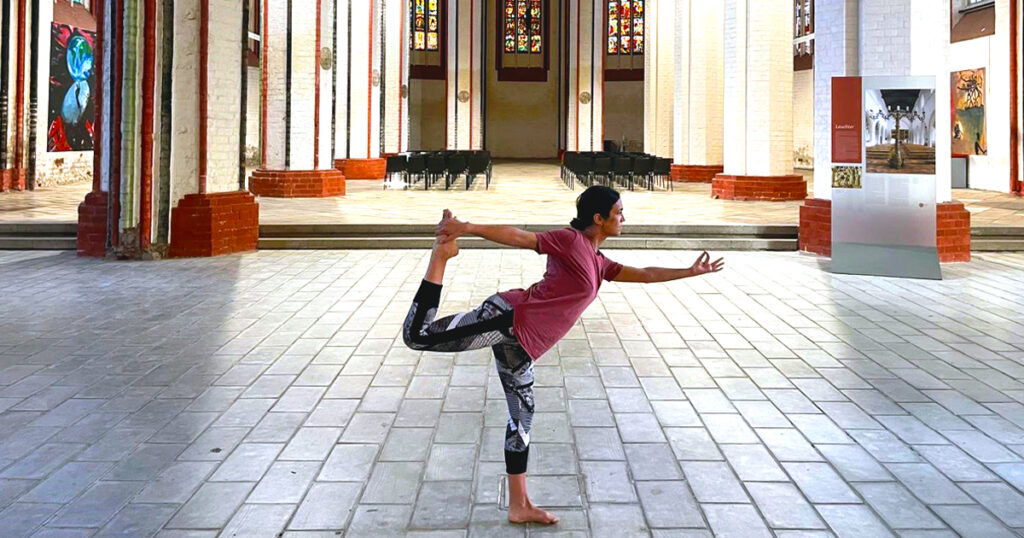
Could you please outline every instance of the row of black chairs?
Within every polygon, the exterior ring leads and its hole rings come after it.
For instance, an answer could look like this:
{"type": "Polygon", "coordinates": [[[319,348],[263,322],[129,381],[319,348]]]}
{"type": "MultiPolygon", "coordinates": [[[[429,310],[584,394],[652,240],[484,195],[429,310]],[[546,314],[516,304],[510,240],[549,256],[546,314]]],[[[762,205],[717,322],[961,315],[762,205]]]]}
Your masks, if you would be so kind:
{"type": "Polygon", "coordinates": [[[633,191],[638,187],[653,190],[657,188],[673,189],[670,178],[671,170],[671,159],[654,156],[644,153],[622,152],[564,152],[561,170],[561,179],[573,190],[577,181],[586,186],[597,184],[609,186],[619,185],[633,191]]]}
{"type": "Polygon", "coordinates": [[[386,157],[386,177],[384,188],[398,184],[404,189],[411,188],[422,181],[424,189],[429,189],[443,177],[446,191],[451,189],[456,183],[460,176],[465,176],[465,189],[469,190],[474,180],[481,175],[485,177],[485,189],[488,189],[492,176],[493,165],[490,153],[486,151],[447,150],[434,152],[411,152],[386,157]],[[402,178],[398,182],[394,181],[395,176],[402,178]]]}

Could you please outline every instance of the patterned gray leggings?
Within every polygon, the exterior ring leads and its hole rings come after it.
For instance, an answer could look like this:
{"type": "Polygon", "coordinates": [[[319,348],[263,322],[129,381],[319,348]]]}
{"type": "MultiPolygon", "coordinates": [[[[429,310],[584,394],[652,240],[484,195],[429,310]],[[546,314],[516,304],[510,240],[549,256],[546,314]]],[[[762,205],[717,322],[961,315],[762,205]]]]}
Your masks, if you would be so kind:
{"type": "Polygon", "coordinates": [[[494,355],[496,367],[506,398],[509,414],[505,438],[505,452],[506,470],[509,475],[526,473],[534,409],[533,383],[534,379],[533,362],[511,332],[513,312],[511,306],[497,294],[490,297],[474,310],[434,320],[439,303],[441,285],[423,281],[414,299],[403,326],[403,337],[406,345],[415,350],[442,352],[466,351],[491,346],[494,355]]]}

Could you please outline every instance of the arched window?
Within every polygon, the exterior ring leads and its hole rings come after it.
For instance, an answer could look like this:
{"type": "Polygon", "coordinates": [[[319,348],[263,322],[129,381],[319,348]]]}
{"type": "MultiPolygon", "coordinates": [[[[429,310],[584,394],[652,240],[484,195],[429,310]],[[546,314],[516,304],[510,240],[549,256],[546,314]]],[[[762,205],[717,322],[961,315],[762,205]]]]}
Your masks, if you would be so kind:
{"type": "Polygon", "coordinates": [[[607,39],[605,49],[605,81],[642,81],[644,77],[645,25],[646,20],[643,0],[606,0],[605,18],[607,39]]]}
{"type": "Polygon", "coordinates": [[[410,0],[410,77],[416,79],[444,79],[446,70],[447,30],[447,0],[410,0]]]}
{"type": "Polygon", "coordinates": [[[550,20],[548,15],[550,0],[496,0],[497,16],[496,66],[499,80],[524,81],[546,81],[549,64],[548,37],[550,20]]]}

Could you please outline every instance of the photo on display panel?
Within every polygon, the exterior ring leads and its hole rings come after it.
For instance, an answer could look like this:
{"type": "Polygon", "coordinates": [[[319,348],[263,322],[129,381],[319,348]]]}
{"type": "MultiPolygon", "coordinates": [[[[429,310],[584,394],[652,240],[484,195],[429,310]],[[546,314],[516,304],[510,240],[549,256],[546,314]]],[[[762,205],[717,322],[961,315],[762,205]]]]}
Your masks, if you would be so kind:
{"type": "Polygon", "coordinates": [[[864,137],[866,153],[866,173],[899,174],[935,174],[935,118],[935,91],[931,89],[867,89],[864,96],[864,137]]]}

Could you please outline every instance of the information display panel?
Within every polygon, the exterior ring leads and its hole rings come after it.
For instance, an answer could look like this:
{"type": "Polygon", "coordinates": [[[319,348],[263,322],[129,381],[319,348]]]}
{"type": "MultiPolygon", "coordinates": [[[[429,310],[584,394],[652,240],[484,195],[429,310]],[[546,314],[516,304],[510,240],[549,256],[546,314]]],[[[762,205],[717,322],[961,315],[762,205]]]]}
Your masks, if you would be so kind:
{"type": "Polygon", "coordinates": [[[851,162],[851,147],[833,147],[832,179],[832,271],[838,273],[936,279],[942,279],[936,244],[936,226],[935,127],[936,101],[934,77],[838,77],[833,79],[833,143],[857,144],[861,156],[859,164],[851,162]],[[849,125],[856,109],[861,138],[855,142],[848,136],[849,125]],[[836,94],[848,94],[854,86],[860,86],[860,99],[835,100],[836,94]],[[836,106],[847,108],[836,114],[836,106]]]}

